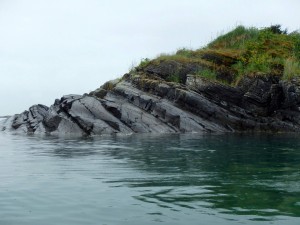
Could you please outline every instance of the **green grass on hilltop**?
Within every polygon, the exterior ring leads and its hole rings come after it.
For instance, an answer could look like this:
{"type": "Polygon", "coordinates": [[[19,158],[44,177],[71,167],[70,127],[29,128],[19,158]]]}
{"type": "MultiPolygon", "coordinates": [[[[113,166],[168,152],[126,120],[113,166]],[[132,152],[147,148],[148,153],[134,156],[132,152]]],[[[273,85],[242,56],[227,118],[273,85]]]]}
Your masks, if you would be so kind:
{"type": "Polygon", "coordinates": [[[243,26],[237,26],[236,28],[229,32],[223,35],[221,35],[214,40],[210,43],[208,44],[208,48],[219,49],[228,49],[226,48],[235,49],[245,49],[245,43],[249,40],[254,40],[258,38],[259,34],[259,30],[256,28],[246,28],[243,26]]]}
{"type": "MultiPolygon", "coordinates": [[[[289,80],[300,76],[300,33],[297,31],[287,34],[287,30],[282,30],[280,25],[274,25],[266,28],[259,28],[239,26],[227,33],[218,37],[210,43],[204,48],[193,50],[184,48],[179,50],[174,54],[164,54],[152,60],[147,59],[142,61],[135,69],[142,70],[150,65],[158,66],[162,62],[174,61],[180,63],[180,65],[195,64],[200,65],[205,68],[202,72],[197,73],[211,79],[223,80],[222,74],[225,70],[231,77],[229,82],[234,83],[243,76],[248,75],[270,75],[279,76],[283,79],[289,80]]],[[[175,82],[181,80],[176,78],[176,74],[172,74],[172,80],[175,82]]]]}

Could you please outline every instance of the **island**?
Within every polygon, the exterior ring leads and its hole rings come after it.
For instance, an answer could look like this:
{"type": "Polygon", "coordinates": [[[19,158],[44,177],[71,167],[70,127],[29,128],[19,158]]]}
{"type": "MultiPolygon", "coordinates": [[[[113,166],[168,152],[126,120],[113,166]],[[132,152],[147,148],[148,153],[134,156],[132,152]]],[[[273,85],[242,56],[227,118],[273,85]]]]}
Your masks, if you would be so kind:
{"type": "Polygon", "coordinates": [[[173,54],[162,54],[154,59],[144,59],[127,73],[117,80],[109,81],[94,91],[81,95],[67,95],[55,100],[54,104],[49,107],[39,104],[31,107],[22,113],[10,117],[0,122],[0,131],[5,132],[32,134],[48,134],[52,135],[69,134],[88,136],[93,135],[145,133],[173,133],[242,132],[300,132],[300,33],[296,31],[289,33],[278,25],[273,25],[265,28],[260,28],[239,26],[229,32],[218,37],[206,46],[196,50],[183,48],[178,50],[173,54]]]}

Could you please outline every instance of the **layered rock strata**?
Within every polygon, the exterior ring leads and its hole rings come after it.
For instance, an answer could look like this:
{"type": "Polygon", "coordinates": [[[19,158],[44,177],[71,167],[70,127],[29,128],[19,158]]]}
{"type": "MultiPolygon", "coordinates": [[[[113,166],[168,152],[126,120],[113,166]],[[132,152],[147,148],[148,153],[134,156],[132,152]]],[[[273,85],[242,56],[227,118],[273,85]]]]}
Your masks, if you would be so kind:
{"type": "Polygon", "coordinates": [[[199,133],[212,132],[300,132],[300,86],[297,81],[288,82],[280,80],[274,76],[258,77],[245,77],[234,87],[191,75],[184,76],[185,84],[179,84],[168,82],[156,75],[148,76],[136,74],[127,74],[120,80],[108,82],[100,88],[89,94],[79,95],[68,95],[56,100],[52,106],[34,105],[28,110],[4,120],[0,121],[0,130],[6,132],[36,134],[50,134],[59,135],[64,134],[89,135],[148,133],[180,133],[195,132],[199,133]]]}

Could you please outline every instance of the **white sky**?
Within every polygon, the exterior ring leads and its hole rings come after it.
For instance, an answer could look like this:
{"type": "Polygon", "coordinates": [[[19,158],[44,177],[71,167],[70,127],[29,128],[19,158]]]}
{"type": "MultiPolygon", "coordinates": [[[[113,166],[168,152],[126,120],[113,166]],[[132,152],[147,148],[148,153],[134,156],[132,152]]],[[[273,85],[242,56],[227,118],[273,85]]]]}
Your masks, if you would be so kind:
{"type": "Polygon", "coordinates": [[[264,27],[273,24],[280,24],[292,31],[300,28],[300,0],[177,0],[48,0],[0,0],[0,115],[19,113],[23,111],[33,104],[41,103],[49,106],[58,98],[65,94],[82,94],[96,89],[106,81],[119,77],[128,71],[132,64],[136,64],[143,58],[147,57],[152,58],[163,52],[168,53],[176,51],[179,47],[198,48],[206,44],[219,34],[229,30],[237,25],[264,27]]]}

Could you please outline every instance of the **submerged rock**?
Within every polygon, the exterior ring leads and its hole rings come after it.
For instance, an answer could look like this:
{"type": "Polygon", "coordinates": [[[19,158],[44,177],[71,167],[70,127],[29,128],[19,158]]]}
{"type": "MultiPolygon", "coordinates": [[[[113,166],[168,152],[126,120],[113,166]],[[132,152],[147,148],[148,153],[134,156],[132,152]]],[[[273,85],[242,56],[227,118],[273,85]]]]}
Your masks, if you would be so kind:
{"type": "Polygon", "coordinates": [[[292,132],[300,132],[300,115],[299,108],[300,104],[299,87],[296,83],[280,81],[273,77],[246,77],[235,87],[214,82],[187,74],[185,85],[172,83],[158,79],[146,77],[127,74],[122,80],[109,83],[89,94],[81,95],[68,95],[56,100],[52,106],[34,105],[29,110],[0,121],[0,130],[7,132],[38,134],[64,134],[89,135],[147,133],[178,133],[195,132],[199,133],[208,132],[242,132],[249,131],[292,132]]]}

